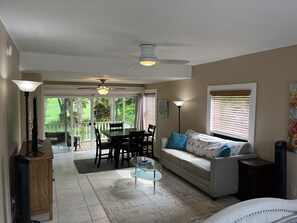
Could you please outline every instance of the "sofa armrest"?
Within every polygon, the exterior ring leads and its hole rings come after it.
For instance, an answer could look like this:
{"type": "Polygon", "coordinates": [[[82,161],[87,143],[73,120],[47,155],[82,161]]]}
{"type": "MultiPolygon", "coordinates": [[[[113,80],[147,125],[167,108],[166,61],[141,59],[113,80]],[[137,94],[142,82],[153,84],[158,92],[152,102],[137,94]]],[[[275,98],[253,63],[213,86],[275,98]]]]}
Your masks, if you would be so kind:
{"type": "Polygon", "coordinates": [[[212,197],[216,197],[223,196],[229,194],[234,194],[238,192],[238,160],[245,159],[250,159],[255,158],[258,156],[255,154],[242,154],[244,155],[239,155],[227,157],[219,157],[213,158],[211,161],[210,172],[210,193],[212,197]]]}
{"type": "Polygon", "coordinates": [[[169,137],[162,137],[161,140],[161,149],[166,148],[166,146],[169,140],[169,137]]]}

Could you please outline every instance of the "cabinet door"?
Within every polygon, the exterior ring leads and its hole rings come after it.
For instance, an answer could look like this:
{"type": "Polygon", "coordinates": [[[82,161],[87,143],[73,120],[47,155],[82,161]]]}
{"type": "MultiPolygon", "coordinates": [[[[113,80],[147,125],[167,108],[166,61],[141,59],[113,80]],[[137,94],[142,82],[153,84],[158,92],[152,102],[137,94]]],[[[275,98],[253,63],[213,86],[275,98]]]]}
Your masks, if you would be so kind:
{"type": "Polygon", "coordinates": [[[51,195],[52,191],[51,186],[49,183],[51,178],[51,173],[52,169],[51,160],[47,159],[40,159],[38,160],[31,160],[30,167],[30,191],[31,199],[30,197],[31,205],[31,214],[34,215],[43,213],[48,212],[51,208],[51,195]]]}

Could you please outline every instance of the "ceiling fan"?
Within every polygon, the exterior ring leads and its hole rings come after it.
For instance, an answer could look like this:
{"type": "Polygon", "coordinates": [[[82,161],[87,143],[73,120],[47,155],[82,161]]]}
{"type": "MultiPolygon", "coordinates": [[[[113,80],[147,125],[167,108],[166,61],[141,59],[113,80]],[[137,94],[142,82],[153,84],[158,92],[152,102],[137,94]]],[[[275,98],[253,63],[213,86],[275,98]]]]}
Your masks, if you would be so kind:
{"type": "Polygon", "coordinates": [[[99,87],[82,87],[77,89],[93,90],[97,90],[100,95],[104,95],[108,94],[109,90],[126,90],[126,88],[122,87],[110,87],[105,84],[106,80],[107,79],[100,79],[101,82],[102,83],[97,86],[99,87]]]}
{"type": "Polygon", "coordinates": [[[154,51],[156,47],[156,45],[152,44],[141,44],[139,46],[141,50],[140,56],[138,58],[139,63],[144,66],[152,66],[156,64],[157,63],[171,64],[180,65],[184,65],[190,62],[187,60],[168,59],[159,59],[155,56],[155,52],[154,51]]]}

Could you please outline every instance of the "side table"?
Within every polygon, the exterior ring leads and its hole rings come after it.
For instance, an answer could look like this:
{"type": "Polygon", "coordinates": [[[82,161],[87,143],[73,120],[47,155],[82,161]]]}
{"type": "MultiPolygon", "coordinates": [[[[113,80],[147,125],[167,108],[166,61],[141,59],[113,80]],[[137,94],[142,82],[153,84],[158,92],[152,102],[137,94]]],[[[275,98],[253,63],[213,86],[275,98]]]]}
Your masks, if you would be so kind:
{"type": "Polygon", "coordinates": [[[262,159],[256,158],[256,159],[242,160],[238,160],[239,166],[239,177],[238,198],[241,200],[245,200],[254,198],[267,197],[274,197],[274,163],[262,159]]]}

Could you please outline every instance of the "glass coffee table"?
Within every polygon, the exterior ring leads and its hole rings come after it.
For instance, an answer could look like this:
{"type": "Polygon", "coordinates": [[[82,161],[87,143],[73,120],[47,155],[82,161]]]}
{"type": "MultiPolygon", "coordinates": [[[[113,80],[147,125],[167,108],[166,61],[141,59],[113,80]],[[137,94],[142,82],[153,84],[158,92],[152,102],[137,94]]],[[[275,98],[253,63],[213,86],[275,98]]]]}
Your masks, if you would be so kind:
{"type": "Polygon", "coordinates": [[[137,187],[137,178],[153,181],[154,189],[154,195],[155,193],[155,183],[162,178],[161,169],[162,171],[162,166],[160,163],[153,159],[146,157],[139,156],[135,157],[132,157],[130,160],[130,164],[134,166],[135,167],[130,173],[133,178],[135,178],[135,187],[137,187]]]}

